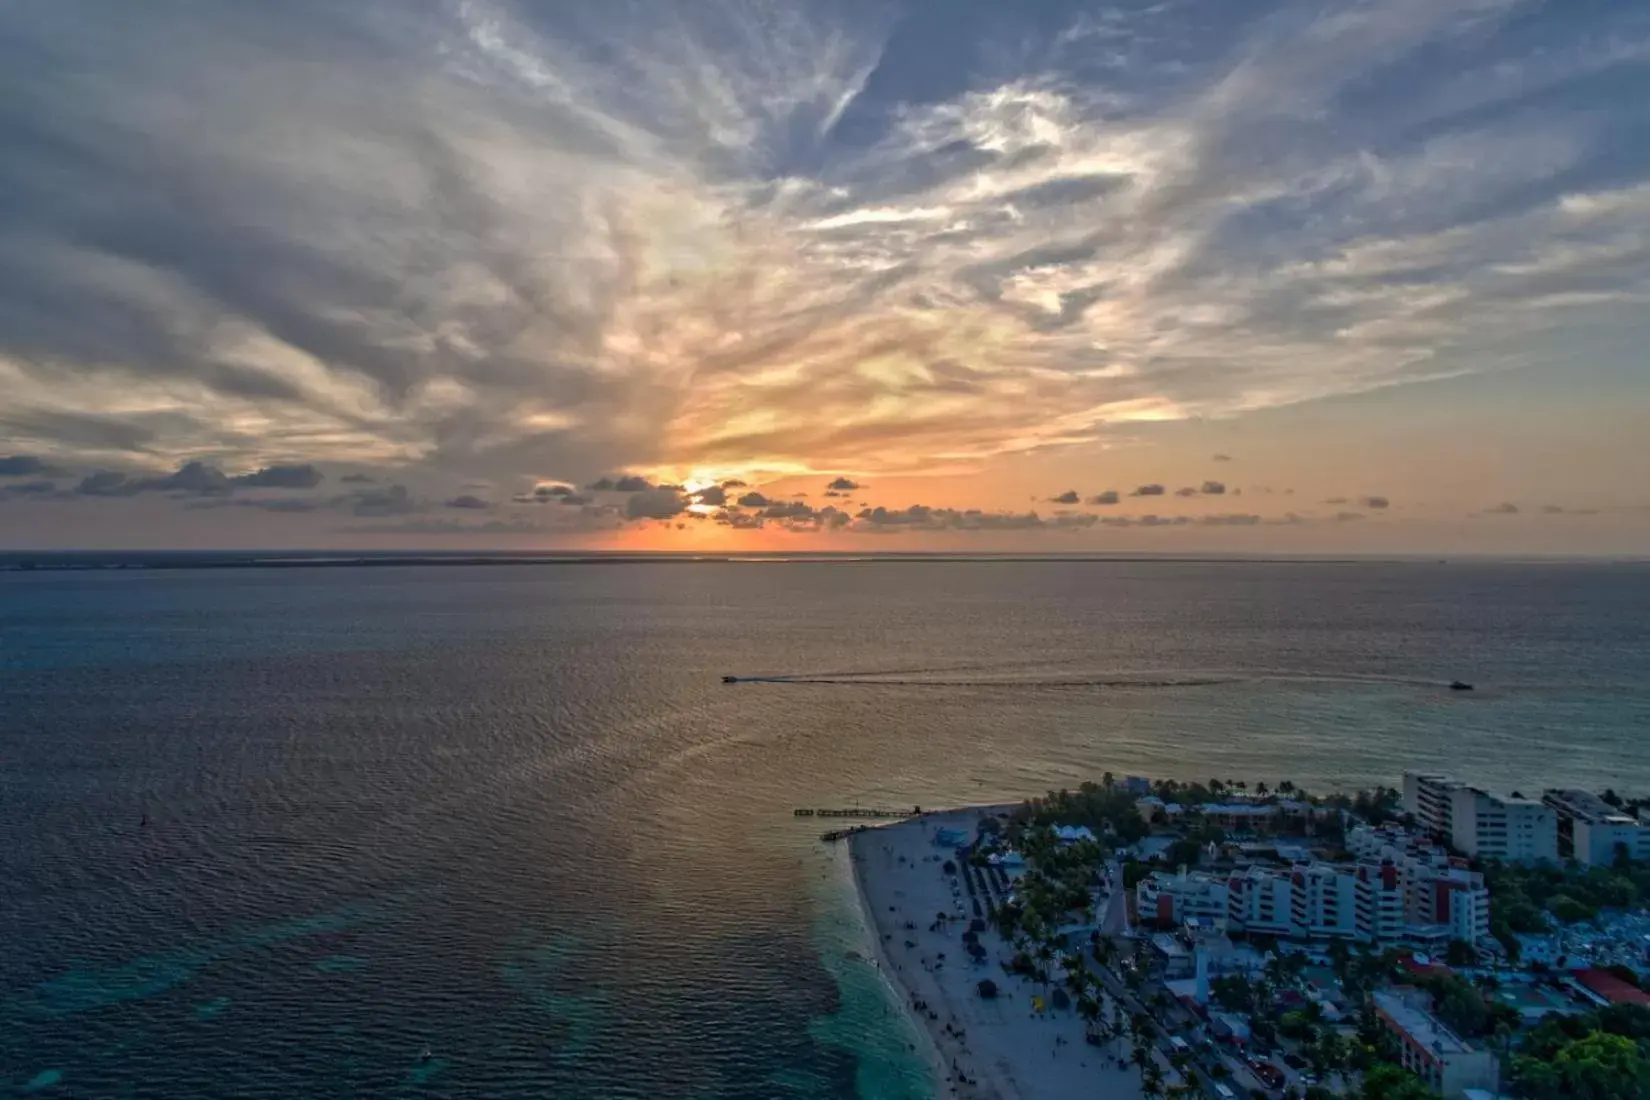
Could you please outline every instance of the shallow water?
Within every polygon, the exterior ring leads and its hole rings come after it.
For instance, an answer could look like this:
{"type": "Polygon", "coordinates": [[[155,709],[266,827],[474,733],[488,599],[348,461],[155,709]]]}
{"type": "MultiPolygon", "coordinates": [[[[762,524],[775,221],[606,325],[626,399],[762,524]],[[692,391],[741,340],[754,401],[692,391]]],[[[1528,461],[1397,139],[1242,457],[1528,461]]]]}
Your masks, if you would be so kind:
{"type": "Polygon", "coordinates": [[[0,575],[0,972],[0,1086],[37,1094],[186,1098],[211,1096],[918,1097],[924,1083],[876,973],[850,956],[863,934],[845,869],[792,807],[988,801],[1116,773],[1289,779],[1318,788],[1396,781],[1404,766],[1448,767],[1493,787],[1533,789],[1562,782],[1650,791],[1650,571],[1633,567],[979,562],[562,566],[0,575]],[[802,677],[843,682],[721,684],[722,674],[802,677]],[[1479,685],[1470,695],[1442,689],[1458,675],[1479,685]]]}

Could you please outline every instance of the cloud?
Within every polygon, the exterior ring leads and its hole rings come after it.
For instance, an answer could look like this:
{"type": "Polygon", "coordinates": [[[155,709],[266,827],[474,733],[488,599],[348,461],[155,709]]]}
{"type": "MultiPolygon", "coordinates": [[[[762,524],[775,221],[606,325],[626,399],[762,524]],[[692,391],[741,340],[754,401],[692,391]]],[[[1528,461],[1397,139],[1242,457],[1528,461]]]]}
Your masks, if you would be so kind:
{"type": "Polygon", "coordinates": [[[1387,497],[1378,495],[1369,495],[1361,498],[1359,502],[1362,507],[1373,510],[1384,510],[1390,507],[1390,502],[1387,497]]]}
{"type": "Polygon", "coordinates": [[[315,466],[308,464],[268,466],[249,474],[238,476],[231,479],[234,485],[253,488],[310,489],[319,485],[323,479],[323,475],[315,466]]]}
{"type": "Polygon", "coordinates": [[[352,473],[343,476],[339,479],[341,483],[348,484],[371,484],[375,483],[377,479],[370,475],[359,473],[352,473]]]}
{"type": "Polygon", "coordinates": [[[736,502],[739,507],[752,508],[762,508],[767,506],[770,502],[768,498],[760,492],[753,491],[740,496],[736,502]]]}
{"type": "Polygon", "coordinates": [[[1510,502],[1503,502],[1492,507],[1485,509],[1485,514],[1490,515],[1514,515],[1519,514],[1520,510],[1517,504],[1510,502]]]}
{"type": "Polygon", "coordinates": [[[1120,499],[1117,491],[1113,490],[1107,490],[1089,499],[1088,503],[1097,506],[1109,506],[1118,504],[1120,499]]]}
{"type": "Polygon", "coordinates": [[[1224,495],[1226,492],[1226,485],[1222,482],[1211,480],[1206,480],[1202,485],[1201,492],[1206,495],[1224,495]]]}
{"type": "MultiPolygon", "coordinates": [[[[614,491],[622,493],[634,493],[645,492],[653,488],[646,478],[635,475],[627,475],[618,478],[614,481],[612,487],[614,491]]],[[[658,487],[666,492],[676,492],[680,491],[680,486],[660,486],[658,487]]]]}
{"type": "Polygon", "coordinates": [[[1233,457],[1229,455],[1221,453],[1217,453],[1212,456],[1212,460],[1216,462],[1229,462],[1233,461],[1233,457]]]}
{"type": "Polygon", "coordinates": [[[593,492],[610,492],[615,490],[615,481],[609,477],[602,477],[592,482],[586,486],[587,490],[593,492]]]}
{"type": "Polygon", "coordinates": [[[663,520],[675,517],[686,511],[690,501],[681,492],[665,489],[643,489],[632,491],[624,506],[624,515],[631,520],[642,519],[663,520]]]}
{"type": "Polygon", "coordinates": [[[1050,499],[1050,502],[1059,504],[1072,505],[1080,503],[1081,499],[1080,494],[1074,490],[1068,490],[1050,499]]]}
{"type": "Polygon", "coordinates": [[[1198,489],[1191,487],[1184,487],[1176,490],[1175,494],[1177,497],[1188,498],[1198,495],[1198,489]]]}
{"type": "Polygon", "coordinates": [[[26,455],[13,455],[8,457],[0,456],[0,478],[39,477],[50,477],[61,476],[65,472],[36,456],[26,455]]]}
{"type": "Polygon", "coordinates": [[[774,502],[764,509],[761,514],[764,519],[811,519],[814,515],[814,511],[807,503],[800,501],[791,501],[787,502],[774,502]]]}
{"type": "Polygon", "coordinates": [[[693,495],[695,502],[702,505],[713,506],[721,506],[725,504],[727,499],[726,487],[718,485],[713,485],[700,490],[693,495]]]}
{"type": "Polygon", "coordinates": [[[852,480],[845,477],[839,477],[828,483],[827,489],[839,492],[849,492],[863,488],[860,484],[852,480]]]}
{"type": "Polygon", "coordinates": [[[357,517],[385,517],[412,514],[423,510],[423,505],[413,498],[407,487],[401,484],[394,484],[381,489],[376,488],[361,490],[340,499],[337,504],[346,508],[357,517]]]}
{"type": "Polygon", "coordinates": [[[1210,514],[1199,518],[1198,522],[1204,525],[1213,526],[1254,526],[1263,523],[1263,517],[1257,514],[1243,513],[1210,514]]]}
{"type": "Polygon", "coordinates": [[[365,534],[389,534],[447,536],[538,536],[553,532],[555,529],[519,517],[476,523],[467,523],[456,520],[432,519],[409,520],[394,524],[364,525],[344,528],[348,533],[365,534]]]}
{"type": "Polygon", "coordinates": [[[371,469],[423,501],[472,478],[508,486],[629,469],[674,482],[702,470],[752,479],[978,471],[1001,456],[1110,443],[1149,421],[1221,418],[1446,375],[1528,367],[1555,331],[1585,360],[1650,304],[1650,199],[1633,78],[1648,55],[1635,4],[1519,6],[1487,0],[1185,6],[950,5],[893,15],[858,4],[676,5],[654,20],[621,5],[425,4],[143,5],[87,0],[70,27],[53,4],[23,5],[9,21],[0,85],[0,193],[15,231],[0,235],[0,438],[87,475],[80,495],[224,494],[219,482],[149,486],[153,473],[204,455],[223,469],[371,469]]]}
{"type": "Polygon", "coordinates": [[[1149,484],[1140,486],[1130,495],[1136,497],[1143,497],[1162,496],[1165,492],[1164,486],[1160,484],[1149,484]]]}
{"type": "Polygon", "coordinates": [[[1335,514],[1334,520],[1339,523],[1346,523],[1362,521],[1366,518],[1364,514],[1358,512],[1346,511],[1342,511],[1335,514]]]}
{"type": "Polygon", "coordinates": [[[275,497],[273,498],[238,498],[232,501],[204,501],[192,503],[189,507],[194,508],[202,505],[221,506],[229,505],[238,508],[247,508],[280,514],[308,514],[323,510],[326,506],[325,502],[312,499],[287,497],[275,497]]]}
{"type": "Polygon", "coordinates": [[[446,501],[444,506],[448,508],[471,510],[486,510],[492,507],[491,503],[486,500],[474,495],[464,494],[446,501]]]}
{"type": "MultiPolygon", "coordinates": [[[[1345,497],[1331,497],[1322,502],[1327,505],[1344,505],[1349,503],[1349,499],[1345,497]]],[[[1267,493],[1270,493],[1270,490],[1256,490],[1267,493]]]]}
{"type": "Polygon", "coordinates": [[[43,496],[52,495],[58,492],[56,484],[50,481],[39,480],[26,482],[17,482],[0,486],[0,494],[11,496],[43,496]]]}

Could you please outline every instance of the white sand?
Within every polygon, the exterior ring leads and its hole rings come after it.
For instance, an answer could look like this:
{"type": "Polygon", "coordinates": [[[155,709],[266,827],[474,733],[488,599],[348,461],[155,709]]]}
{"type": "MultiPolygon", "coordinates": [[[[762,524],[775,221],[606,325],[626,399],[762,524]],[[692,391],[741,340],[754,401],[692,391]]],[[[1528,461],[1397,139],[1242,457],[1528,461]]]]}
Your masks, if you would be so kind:
{"type": "Polygon", "coordinates": [[[993,930],[979,935],[988,957],[980,965],[970,961],[961,937],[973,912],[959,878],[943,875],[941,865],[954,854],[932,843],[938,828],[957,828],[972,835],[980,808],[926,814],[919,819],[855,834],[849,841],[859,893],[879,949],[877,961],[914,1017],[931,1038],[941,1097],[986,1100],[1066,1100],[1076,1097],[1136,1098],[1140,1095],[1138,1070],[1115,1068],[1115,1055],[1128,1053],[1115,1045],[1105,1051],[1084,1042],[1082,1019],[1073,1011],[1032,1014],[1032,999],[1043,991],[1039,984],[1007,973],[1001,964],[1012,952],[993,930]],[[989,976],[1001,991],[995,1001],[979,998],[976,983],[989,976]],[[939,931],[928,931],[941,910],[961,917],[939,931]],[[913,1009],[913,1001],[926,1002],[927,1012],[913,1009]]]}

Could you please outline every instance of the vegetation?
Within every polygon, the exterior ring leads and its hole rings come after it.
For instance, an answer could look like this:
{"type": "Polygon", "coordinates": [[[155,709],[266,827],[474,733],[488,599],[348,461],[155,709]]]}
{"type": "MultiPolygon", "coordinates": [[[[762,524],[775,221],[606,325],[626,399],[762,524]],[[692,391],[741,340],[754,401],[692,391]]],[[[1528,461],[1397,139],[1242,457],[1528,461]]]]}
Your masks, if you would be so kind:
{"type": "Polygon", "coordinates": [[[1554,920],[1568,922],[1592,920],[1602,908],[1629,908],[1650,897],[1650,866],[1630,863],[1615,867],[1560,865],[1522,866],[1492,863],[1483,868],[1491,900],[1491,932],[1517,959],[1516,933],[1534,934],[1551,931],[1554,920]]]}
{"type": "Polygon", "coordinates": [[[1398,1066],[1391,1064],[1380,1064],[1371,1068],[1364,1076],[1362,1088],[1358,1095],[1361,1100],[1438,1100],[1438,1094],[1425,1086],[1420,1079],[1398,1066]]]}
{"type": "Polygon", "coordinates": [[[1510,1063],[1511,1082],[1518,1094],[1531,1100],[1639,1100],[1650,1095],[1650,1009],[1632,1005],[1612,1006],[1594,1014],[1572,1017],[1548,1016],[1528,1034],[1510,1063]]]}
{"type": "Polygon", "coordinates": [[[1104,784],[1084,783],[1075,791],[1051,791],[1044,798],[1031,800],[1016,811],[1011,822],[1011,827],[1066,825],[1086,826],[1099,835],[1112,835],[1122,844],[1134,843],[1150,832],[1136,808],[1136,796],[1111,784],[1109,775],[1104,784]]]}

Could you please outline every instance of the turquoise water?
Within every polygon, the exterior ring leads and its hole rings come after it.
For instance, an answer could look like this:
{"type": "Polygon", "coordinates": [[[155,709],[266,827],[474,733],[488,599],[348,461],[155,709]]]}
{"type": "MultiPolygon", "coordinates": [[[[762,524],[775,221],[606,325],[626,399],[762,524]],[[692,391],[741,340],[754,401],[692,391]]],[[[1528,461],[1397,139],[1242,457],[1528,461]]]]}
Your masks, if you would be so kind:
{"type": "Polygon", "coordinates": [[[1319,789],[1394,781],[1405,766],[1442,767],[1505,790],[1568,783],[1650,792],[1650,571],[1629,567],[997,562],[966,564],[716,564],[0,575],[0,919],[0,1087],[41,1096],[157,1097],[921,1097],[925,1085],[909,1029],[869,965],[847,870],[792,807],[993,801],[1116,773],[1290,779],[1319,789]],[[847,683],[722,685],[721,675],[813,675],[847,683]],[[1442,689],[1455,676],[1479,684],[1468,696],[1442,689]]]}

